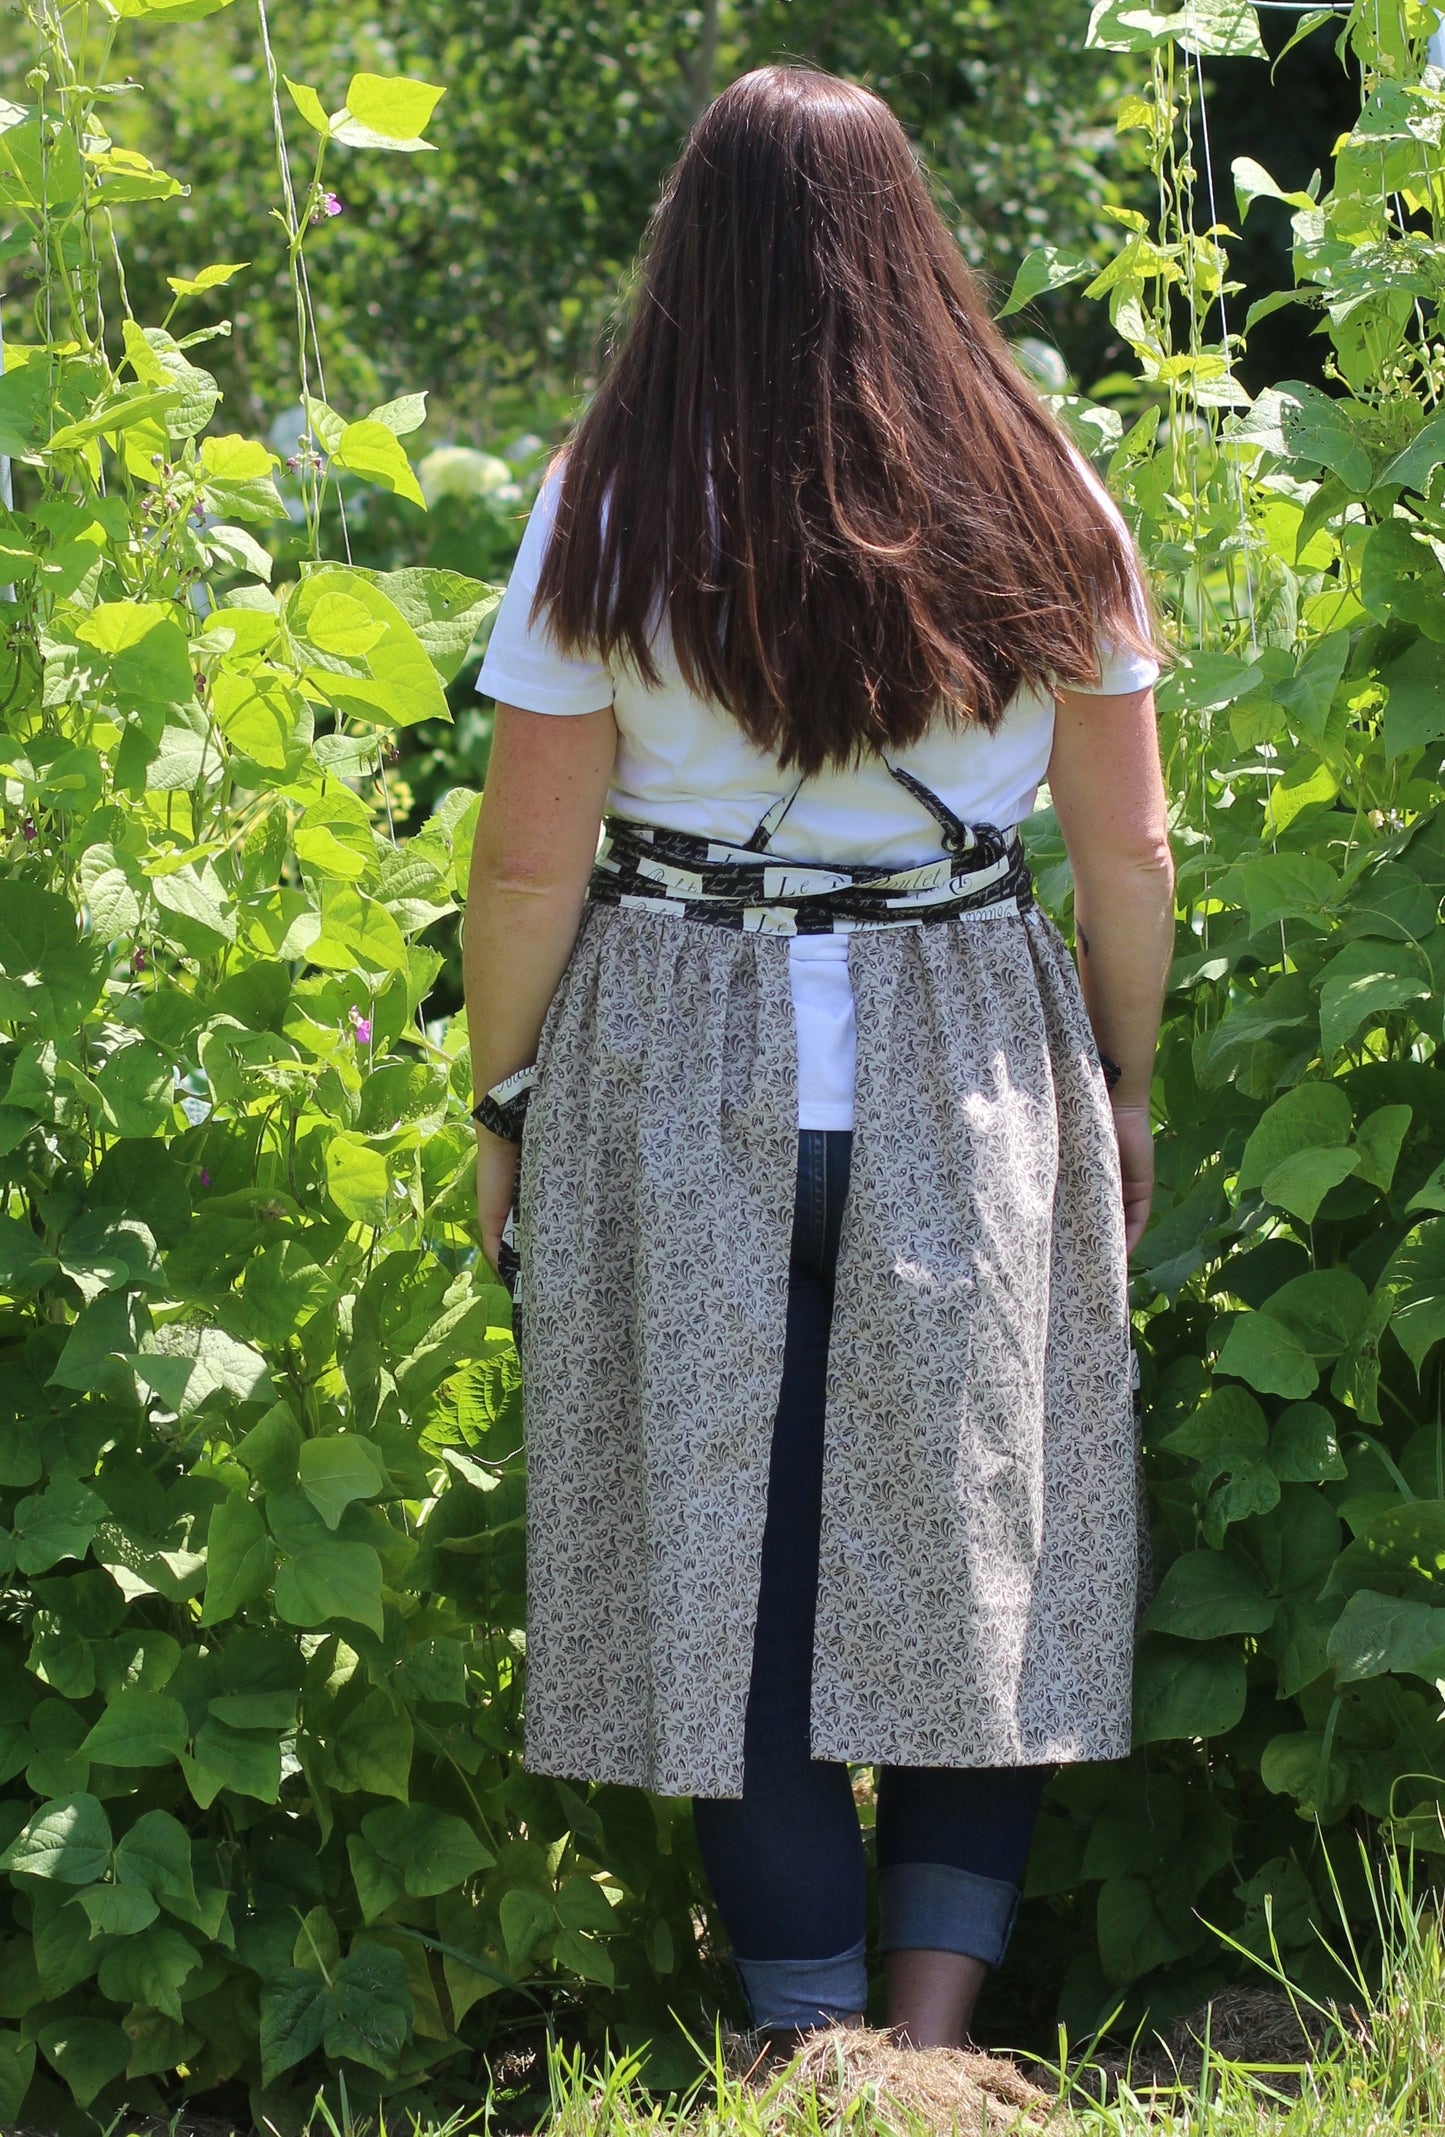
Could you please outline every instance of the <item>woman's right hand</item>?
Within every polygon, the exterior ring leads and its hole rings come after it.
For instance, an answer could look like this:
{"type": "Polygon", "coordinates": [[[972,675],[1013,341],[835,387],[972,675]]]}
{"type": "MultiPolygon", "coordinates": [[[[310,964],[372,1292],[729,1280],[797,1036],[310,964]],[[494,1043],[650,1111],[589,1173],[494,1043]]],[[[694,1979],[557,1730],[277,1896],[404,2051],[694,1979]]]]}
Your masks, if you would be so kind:
{"type": "Polygon", "coordinates": [[[1113,1110],[1120,1163],[1126,1236],[1126,1252],[1131,1253],[1143,1235],[1149,1219],[1155,1179],[1152,1124],[1148,1106],[1115,1106],[1113,1110]]]}
{"type": "Polygon", "coordinates": [[[493,1267],[497,1268],[503,1230],[514,1202],[519,1147],[477,1126],[478,1152],[476,1182],[478,1217],[484,1251],[493,1267]]]}

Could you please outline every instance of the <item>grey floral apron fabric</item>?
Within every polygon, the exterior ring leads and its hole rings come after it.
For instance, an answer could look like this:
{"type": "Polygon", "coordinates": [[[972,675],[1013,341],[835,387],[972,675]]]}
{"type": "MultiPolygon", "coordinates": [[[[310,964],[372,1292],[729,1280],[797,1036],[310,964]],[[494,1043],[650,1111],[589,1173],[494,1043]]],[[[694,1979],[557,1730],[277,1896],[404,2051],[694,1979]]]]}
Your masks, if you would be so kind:
{"type": "MultiPolygon", "coordinates": [[[[1012,1765],[1123,1757],[1129,1751],[1134,1627],[1149,1580],[1133,1399],[1119,1170],[1107,1090],[1070,956],[1046,915],[1012,899],[923,925],[850,928],[848,954],[859,1034],[853,1149],[830,1349],[811,1733],[814,1757],[927,1765],[1012,1765]]],[[[526,1769],[677,1794],[739,1796],[774,1411],[781,1382],[797,1145],[796,1045],[785,934],[711,924],[638,901],[591,903],[544,1028],[521,1153],[517,1229],[524,1279],[516,1315],[526,1397],[528,1591],[526,1769]]]]}

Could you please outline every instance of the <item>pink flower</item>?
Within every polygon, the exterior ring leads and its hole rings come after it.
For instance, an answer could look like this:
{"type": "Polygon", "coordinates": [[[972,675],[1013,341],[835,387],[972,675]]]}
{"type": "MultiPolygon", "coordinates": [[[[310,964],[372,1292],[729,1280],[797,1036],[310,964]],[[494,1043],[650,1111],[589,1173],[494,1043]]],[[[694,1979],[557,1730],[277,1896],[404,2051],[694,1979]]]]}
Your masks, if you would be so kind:
{"type": "Polygon", "coordinates": [[[364,1016],[353,1006],[347,1013],[358,1044],[369,1047],[372,1039],[372,1019],[368,1016],[364,1016]]]}
{"type": "Polygon", "coordinates": [[[342,203],[334,192],[328,190],[323,192],[311,211],[309,220],[314,224],[342,213],[342,203]]]}
{"type": "Polygon", "coordinates": [[[27,815],[22,824],[22,834],[26,843],[33,843],[38,836],[37,827],[32,816],[27,815]]]}
{"type": "Polygon", "coordinates": [[[210,1173],[205,1168],[201,1168],[198,1175],[200,1184],[204,1188],[208,1188],[212,1185],[210,1173]]]}
{"type": "Polygon", "coordinates": [[[132,973],[139,974],[145,970],[147,962],[145,950],[137,947],[133,953],[131,961],[132,973]]]}

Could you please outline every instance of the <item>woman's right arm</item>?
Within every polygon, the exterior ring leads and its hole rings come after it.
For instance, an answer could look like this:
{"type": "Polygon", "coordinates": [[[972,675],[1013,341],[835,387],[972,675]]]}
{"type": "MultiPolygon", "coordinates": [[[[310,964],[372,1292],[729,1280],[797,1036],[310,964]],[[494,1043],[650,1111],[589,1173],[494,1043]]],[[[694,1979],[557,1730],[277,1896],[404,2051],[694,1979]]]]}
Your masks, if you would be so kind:
{"type": "Polygon", "coordinates": [[[1173,870],[1152,688],[1116,695],[1058,692],[1054,744],[1048,772],[1049,789],[1072,866],[1081,987],[1100,1052],[1122,1070],[1111,1094],[1123,1175],[1127,1243],[1131,1252],[1147,1224],[1153,1184],[1150,1090],[1162,999],[1174,940],[1173,870]]]}
{"type": "MultiPolygon", "coordinates": [[[[541,1026],[575,944],[618,741],[611,707],[579,716],[547,716],[500,703],[472,853],[463,945],[463,966],[474,1094],[479,1095],[516,1070],[534,1063],[541,1026]]],[[[484,1247],[494,1265],[513,1194],[518,1149],[478,1125],[478,1212],[484,1247]]]]}

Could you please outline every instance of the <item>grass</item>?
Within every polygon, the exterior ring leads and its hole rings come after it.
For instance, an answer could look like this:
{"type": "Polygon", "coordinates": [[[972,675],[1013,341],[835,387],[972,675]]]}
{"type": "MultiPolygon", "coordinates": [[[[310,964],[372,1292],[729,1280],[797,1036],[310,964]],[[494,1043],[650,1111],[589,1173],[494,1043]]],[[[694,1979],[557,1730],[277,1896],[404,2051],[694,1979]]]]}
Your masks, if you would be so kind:
{"type": "Polygon", "coordinates": [[[814,2037],[787,2068],[749,2078],[750,2038],[719,2035],[705,2073],[687,2093],[663,2101],[648,2093],[637,2056],[592,2060],[554,2048],[549,2060],[552,2111],[544,2137],[920,2137],[955,2131],[966,2137],[1279,2137],[1445,2137],[1445,1918],[1440,1894],[1416,1879],[1414,1857],[1373,1864],[1365,1854],[1380,1961],[1369,1967],[1349,1928],[1337,1887],[1352,1996],[1330,2005],[1304,1996],[1291,1984],[1278,1956],[1259,1966],[1259,1985],[1223,1996],[1191,2026],[1176,2026],[1167,2041],[1136,2039],[1123,2054],[1109,2055],[1097,2037],[1079,2052],[1061,2035],[1056,2063],[950,2051],[898,2051],[880,2031],[837,2029],[814,2037]]]}

